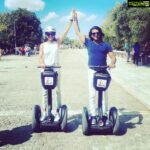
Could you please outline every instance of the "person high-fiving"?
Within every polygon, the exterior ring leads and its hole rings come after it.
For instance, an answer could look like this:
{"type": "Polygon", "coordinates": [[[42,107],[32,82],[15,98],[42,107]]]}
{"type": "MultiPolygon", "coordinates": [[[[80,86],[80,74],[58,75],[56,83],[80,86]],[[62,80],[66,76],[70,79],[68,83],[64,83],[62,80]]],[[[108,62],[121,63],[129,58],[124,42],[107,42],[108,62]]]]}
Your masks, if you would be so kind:
{"type": "MultiPolygon", "coordinates": [[[[89,38],[86,38],[81,32],[79,27],[77,14],[76,10],[73,10],[72,13],[72,17],[73,19],[75,32],[77,36],[78,36],[80,40],[86,47],[88,51],[88,67],[89,65],[88,73],[89,91],[89,108],[92,118],[92,124],[95,124],[96,122],[96,117],[95,119],[96,114],[95,97],[96,92],[93,86],[93,78],[95,71],[90,68],[90,66],[109,66],[109,68],[115,68],[116,58],[112,50],[112,48],[110,44],[103,41],[104,33],[103,33],[101,28],[97,26],[94,26],[90,29],[89,34],[89,38]],[[110,58],[110,62],[111,63],[107,64],[107,56],[111,57],[110,58]]],[[[105,93],[105,98],[107,95],[105,91],[105,93]]]]}

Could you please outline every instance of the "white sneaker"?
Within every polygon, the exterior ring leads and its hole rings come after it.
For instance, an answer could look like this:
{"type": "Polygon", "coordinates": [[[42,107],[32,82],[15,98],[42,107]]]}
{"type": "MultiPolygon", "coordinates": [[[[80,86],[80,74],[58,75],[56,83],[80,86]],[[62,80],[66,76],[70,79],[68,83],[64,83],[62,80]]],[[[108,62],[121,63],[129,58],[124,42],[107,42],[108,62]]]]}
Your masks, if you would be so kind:
{"type": "Polygon", "coordinates": [[[55,122],[58,122],[60,118],[60,116],[59,112],[57,112],[54,119],[55,122]]]}
{"type": "Polygon", "coordinates": [[[108,118],[105,123],[106,125],[106,126],[110,124],[110,122],[108,118]]]}
{"type": "Polygon", "coordinates": [[[94,125],[98,122],[97,121],[96,116],[91,116],[91,124],[94,125]]]}
{"type": "Polygon", "coordinates": [[[42,121],[46,120],[47,116],[45,112],[41,117],[40,120],[41,121],[42,121]]]}

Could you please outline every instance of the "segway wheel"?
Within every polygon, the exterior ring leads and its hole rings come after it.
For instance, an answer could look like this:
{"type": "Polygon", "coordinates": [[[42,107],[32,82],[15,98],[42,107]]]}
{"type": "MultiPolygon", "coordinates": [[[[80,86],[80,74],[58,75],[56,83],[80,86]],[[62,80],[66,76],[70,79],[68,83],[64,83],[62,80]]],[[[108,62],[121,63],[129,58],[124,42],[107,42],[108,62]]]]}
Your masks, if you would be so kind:
{"type": "Polygon", "coordinates": [[[40,128],[40,120],[41,114],[41,110],[39,105],[35,105],[34,108],[32,120],[32,131],[34,132],[38,132],[40,128]]]}
{"type": "Polygon", "coordinates": [[[82,113],[82,133],[85,135],[89,135],[89,130],[90,132],[89,128],[89,124],[88,117],[89,119],[88,111],[86,107],[84,107],[82,113]]]}
{"type": "Polygon", "coordinates": [[[119,131],[119,118],[117,109],[114,107],[113,107],[110,109],[109,118],[112,123],[112,133],[115,135],[117,135],[119,131]]]}
{"type": "Polygon", "coordinates": [[[60,127],[62,131],[66,132],[67,130],[67,117],[68,113],[67,106],[66,105],[62,105],[61,108],[61,118],[60,127]]]}

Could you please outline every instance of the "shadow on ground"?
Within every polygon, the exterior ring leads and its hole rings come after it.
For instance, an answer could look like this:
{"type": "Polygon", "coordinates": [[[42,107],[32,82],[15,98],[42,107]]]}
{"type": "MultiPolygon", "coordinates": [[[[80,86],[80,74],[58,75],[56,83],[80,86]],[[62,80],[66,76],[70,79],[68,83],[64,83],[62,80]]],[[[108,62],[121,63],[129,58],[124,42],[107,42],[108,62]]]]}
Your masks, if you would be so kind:
{"type": "Polygon", "coordinates": [[[17,127],[11,130],[8,130],[0,131],[0,147],[2,146],[6,146],[7,144],[14,145],[21,144],[27,141],[32,137],[31,132],[32,134],[31,129],[31,125],[27,125],[23,126],[17,127]]]}
{"type": "MultiPolygon", "coordinates": [[[[115,135],[120,136],[121,136],[125,134],[126,134],[128,129],[133,129],[137,127],[135,126],[141,125],[143,120],[143,115],[139,113],[141,112],[135,111],[126,112],[124,108],[123,108],[119,109],[119,110],[121,114],[119,117],[120,124],[119,127],[118,133],[115,135]]],[[[74,115],[68,118],[68,125],[67,130],[68,134],[69,132],[73,132],[81,125],[82,127],[82,115],[80,114],[76,114],[78,115],[74,115]]],[[[90,135],[112,135],[112,134],[111,130],[103,131],[97,130],[93,130],[90,135]]]]}
{"type": "Polygon", "coordinates": [[[120,126],[119,135],[123,135],[126,134],[128,129],[133,129],[137,127],[135,126],[141,125],[143,120],[143,115],[141,114],[139,113],[141,112],[135,111],[126,112],[124,108],[122,108],[119,110],[121,114],[119,117],[120,121],[120,126]],[[135,120],[136,118],[136,122],[135,120]]]}
{"type": "Polygon", "coordinates": [[[77,115],[72,115],[72,116],[68,118],[67,127],[67,131],[65,131],[69,133],[70,132],[74,132],[76,130],[78,130],[76,129],[80,126],[78,125],[81,125],[82,119],[82,115],[80,114],[75,114],[77,115]]]}
{"type": "MultiPolygon", "coordinates": [[[[76,114],[78,115],[75,115],[68,117],[67,123],[67,127],[65,131],[63,132],[69,133],[72,132],[73,132],[78,129],[79,125],[81,125],[81,114],[76,114]]],[[[51,127],[47,126],[41,126],[40,130],[36,133],[49,132],[62,132],[64,131],[61,131],[60,126],[51,127]]]]}

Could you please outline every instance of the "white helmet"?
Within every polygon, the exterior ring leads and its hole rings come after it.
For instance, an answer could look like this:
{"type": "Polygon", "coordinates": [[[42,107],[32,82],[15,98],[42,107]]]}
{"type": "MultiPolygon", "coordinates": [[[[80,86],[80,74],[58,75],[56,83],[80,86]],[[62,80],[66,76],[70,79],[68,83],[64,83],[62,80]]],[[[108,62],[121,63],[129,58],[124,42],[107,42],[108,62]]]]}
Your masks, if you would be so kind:
{"type": "Polygon", "coordinates": [[[48,32],[56,32],[55,28],[51,27],[52,26],[47,26],[45,29],[45,33],[48,32]]]}

